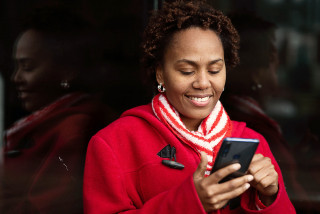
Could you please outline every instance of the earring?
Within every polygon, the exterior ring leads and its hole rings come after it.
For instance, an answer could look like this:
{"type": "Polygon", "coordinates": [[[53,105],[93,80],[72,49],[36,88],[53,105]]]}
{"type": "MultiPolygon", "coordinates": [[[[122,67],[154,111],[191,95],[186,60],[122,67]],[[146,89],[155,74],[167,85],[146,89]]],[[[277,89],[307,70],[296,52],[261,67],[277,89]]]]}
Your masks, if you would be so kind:
{"type": "Polygon", "coordinates": [[[165,92],[166,90],[164,86],[161,84],[163,83],[159,83],[158,87],[158,91],[161,93],[165,92]]]}
{"type": "Polygon", "coordinates": [[[68,80],[62,80],[60,83],[61,88],[66,90],[70,88],[70,82],[69,84],[68,80]]]}
{"type": "Polygon", "coordinates": [[[258,90],[262,88],[262,85],[258,83],[255,84],[257,85],[252,85],[252,87],[251,87],[253,91],[254,91],[258,90]]]}

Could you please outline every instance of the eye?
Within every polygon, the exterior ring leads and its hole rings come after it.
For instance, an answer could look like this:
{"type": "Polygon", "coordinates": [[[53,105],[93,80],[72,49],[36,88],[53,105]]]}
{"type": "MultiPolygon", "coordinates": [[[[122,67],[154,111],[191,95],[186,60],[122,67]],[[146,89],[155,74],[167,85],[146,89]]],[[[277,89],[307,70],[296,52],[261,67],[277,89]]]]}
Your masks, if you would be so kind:
{"type": "Polygon", "coordinates": [[[21,70],[24,71],[29,72],[35,69],[36,65],[34,61],[29,59],[16,59],[16,68],[21,70]]]}
{"type": "Polygon", "coordinates": [[[211,74],[217,74],[221,71],[219,70],[217,71],[207,71],[211,74]]]}
{"type": "Polygon", "coordinates": [[[224,63],[223,63],[220,61],[219,61],[215,63],[210,65],[210,66],[207,67],[209,73],[212,74],[218,74],[224,67],[224,63]]]}
{"type": "Polygon", "coordinates": [[[34,68],[35,67],[29,64],[25,64],[20,66],[19,67],[24,71],[28,71],[26,72],[31,71],[34,69],[34,68]]]}
{"type": "Polygon", "coordinates": [[[28,68],[24,68],[21,70],[28,72],[32,71],[32,69],[28,68]]]}
{"type": "Polygon", "coordinates": [[[192,75],[194,72],[191,70],[178,70],[184,75],[192,75]]]}

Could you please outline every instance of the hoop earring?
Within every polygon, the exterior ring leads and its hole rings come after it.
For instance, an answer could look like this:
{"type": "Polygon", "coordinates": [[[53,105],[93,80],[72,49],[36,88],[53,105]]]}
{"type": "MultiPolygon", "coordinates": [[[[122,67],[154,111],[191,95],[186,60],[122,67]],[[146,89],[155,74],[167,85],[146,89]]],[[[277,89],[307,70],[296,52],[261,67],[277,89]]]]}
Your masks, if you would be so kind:
{"type": "Polygon", "coordinates": [[[165,87],[161,84],[163,83],[159,83],[158,87],[157,87],[159,92],[162,93],[166,91],[165,87]]]}
{"type": "Polygon", "coordinates": [[[60,83],[61,88],[65,90],[69,89],[70,87],[70,82],[69,84],[68,80],[62,80],[60,83]]]}

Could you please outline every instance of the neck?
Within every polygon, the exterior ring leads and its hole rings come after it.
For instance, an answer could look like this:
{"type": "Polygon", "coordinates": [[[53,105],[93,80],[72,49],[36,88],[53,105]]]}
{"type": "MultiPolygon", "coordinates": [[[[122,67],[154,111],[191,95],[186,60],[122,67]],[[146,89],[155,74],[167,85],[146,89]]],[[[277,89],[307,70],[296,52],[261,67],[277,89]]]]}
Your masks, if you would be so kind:
{"type": "Polygon", "coordinates": [[[199,120],[187,118],[182,115],[180,115],[181,117],[181,119],[184,124],[189,131],[197,131],[200,124],[201,124],[202,120],[199,120]]]}

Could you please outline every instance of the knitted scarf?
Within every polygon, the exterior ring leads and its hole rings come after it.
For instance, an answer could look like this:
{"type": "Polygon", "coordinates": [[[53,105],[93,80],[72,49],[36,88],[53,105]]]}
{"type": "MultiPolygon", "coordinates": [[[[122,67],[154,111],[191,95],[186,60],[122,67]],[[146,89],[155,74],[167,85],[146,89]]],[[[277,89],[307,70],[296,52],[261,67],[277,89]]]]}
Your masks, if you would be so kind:
{"type": "Polygon", "coordinates": [[[206,152],[208,159],[207,171],[206,169],[205,175],[208,176],[212,168],[217,154],[221,146],[223,139],[231,136],[232,124],[229,118],[220,101],[218,101],[216,105],[210,114],[203,120],[199,126],[197,131],[189,131],[184,124],[181,119],[178,112],[169,102],[165,94],[159,94],[154,97],[152,101],[152,105],[153,111],[157,118],[163,123],[184,143],[190,146],[198,152],[206,152]]]}

